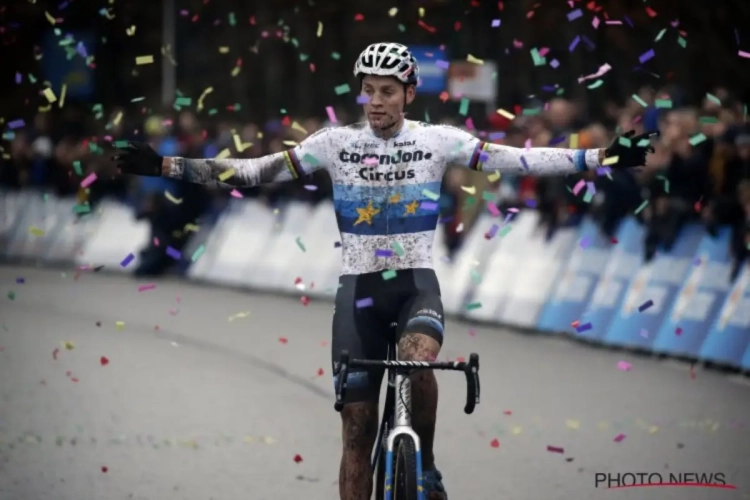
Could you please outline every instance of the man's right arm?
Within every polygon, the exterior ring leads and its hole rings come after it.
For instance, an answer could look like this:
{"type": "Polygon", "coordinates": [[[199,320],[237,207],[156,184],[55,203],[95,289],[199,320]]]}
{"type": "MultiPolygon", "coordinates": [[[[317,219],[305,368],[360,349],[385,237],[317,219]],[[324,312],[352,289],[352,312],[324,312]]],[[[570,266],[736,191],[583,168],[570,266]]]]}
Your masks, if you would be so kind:
{"type": "Polygon", "coordinates": [[[197,184],[231,187],[251,187],[263,184],[288,181],[297,179],[324,167],[326,163],[325,156],[330,140],[327,132],[331,129],[323,129],[304,140],[294,148],[287,151],[250,159],[194,159],[179,157],[164,157],[162,161],[162,176],[197,184]]]}

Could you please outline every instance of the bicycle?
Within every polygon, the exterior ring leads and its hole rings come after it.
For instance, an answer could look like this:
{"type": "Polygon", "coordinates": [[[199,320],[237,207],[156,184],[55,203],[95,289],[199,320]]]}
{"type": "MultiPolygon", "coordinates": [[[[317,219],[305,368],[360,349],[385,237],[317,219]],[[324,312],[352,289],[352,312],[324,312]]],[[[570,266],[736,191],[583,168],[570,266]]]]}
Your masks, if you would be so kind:
{"type": "Polygon", "coordinates": [[[375,482],[376,499],[395,500],[424,500],[421,451],[419,438],[411,426],[411,390],[409,375],[420,369],[447,370],[463,371],[466,377],[467,389],[467,398],[464,410],[466,414],[472,414],[480,399],[479,366],[479,354],[471,353],[468,362],[440,362],[398,361],[395,345],[390,343],[386,360],[350,360],[348,351],[342,351],[340,355],[336,388],[336,401],[333,409],[341,413],[346,392],[346,382],[350,368],[373,367],[382,367],[388,370],[388,383],[385,406],[374,448],[371,466],[376,477],[375,482]],[[399,397],[396,396],[396,388],[399,388],[399,397]]]}

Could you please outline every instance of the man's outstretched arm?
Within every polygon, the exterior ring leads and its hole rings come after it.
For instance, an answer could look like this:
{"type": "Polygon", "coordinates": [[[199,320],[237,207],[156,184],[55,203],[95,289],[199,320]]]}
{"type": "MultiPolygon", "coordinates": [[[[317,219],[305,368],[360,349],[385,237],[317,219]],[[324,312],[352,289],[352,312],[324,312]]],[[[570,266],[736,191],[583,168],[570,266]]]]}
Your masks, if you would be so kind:
{"type": "Polygon", "coordinates": [[[315,170],[314,165],[303,169],[293,150],[283,152],[252,159],[194,159],[179,157],[163,157],[162,162],[162,176],[197,184],[237,187],[250,187],[273,182],[282,182],[297,179],[315,170]]]}

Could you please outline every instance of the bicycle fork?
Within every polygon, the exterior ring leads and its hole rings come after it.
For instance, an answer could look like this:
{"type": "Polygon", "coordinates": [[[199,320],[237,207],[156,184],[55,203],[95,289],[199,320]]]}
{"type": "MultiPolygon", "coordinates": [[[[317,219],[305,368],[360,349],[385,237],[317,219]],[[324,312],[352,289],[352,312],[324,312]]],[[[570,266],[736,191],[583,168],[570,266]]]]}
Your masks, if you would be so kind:
{"type": "Polygon", "coordinates": [[[419,437],[412,427],[411,422],[411,380],[406,376],[396,373],[393,380],[394,401],[393,427],[389,432],[386,440],[385,469],[385,500],[393,500],[394,447],[397,437],[401,435],[407,435],[413,440],[415,447],[418,500],[424,500],[423,479],[421,445],[419,437]]]}

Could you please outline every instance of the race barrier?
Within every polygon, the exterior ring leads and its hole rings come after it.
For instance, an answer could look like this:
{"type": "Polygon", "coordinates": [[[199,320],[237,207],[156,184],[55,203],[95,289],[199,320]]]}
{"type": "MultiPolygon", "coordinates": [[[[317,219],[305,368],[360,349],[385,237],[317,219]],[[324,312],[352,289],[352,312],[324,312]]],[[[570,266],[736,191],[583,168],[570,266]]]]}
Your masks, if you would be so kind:
{"type": "MultiPolygon", "coordinates": [[[[525,210],[518,213],[490,239],[487,233],[497,220],[488,213],[482,214],[451,262],[442,243],[442,225],[437,228],[434,262],[441,286],[446,314],[460,318],[554,334],[563,334],[590,342],[713,363],[750,372],[750,266],[745,266],[735,281],[731,281],[730,230],[723,227],[715,238],[698,226],[685,226],[671,251],[661,251],[647,264],[643,257],[644,228],[633,218],[624,219],[612,241],[602,236],[593,222],[585,218],[578,227],[561,229],[548,240],[535,211],[525,210]]],[[[254,200],[234,199],[215,221],[200,222],[181,253],[171,252],[185,278],[189,280],[332,300],[336,292],[341,261],[340,237],[331,201],[312,206],[294,201],[274,210],[254,200]]],[[[139,264],[139,251],[151,238],[148,223],[135,220],[132,207],[107,199],[87,214],[76,201],[33,192],[0,192],[0,258],[5,263],[26,262],[102,267],[108,271],[129,273],[139,264]]]]}

